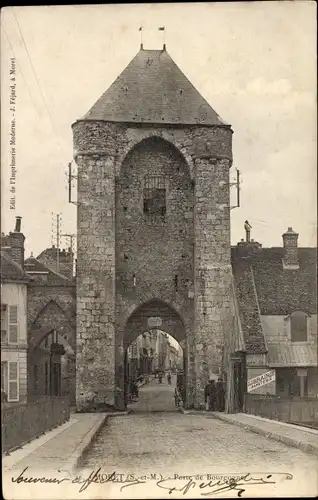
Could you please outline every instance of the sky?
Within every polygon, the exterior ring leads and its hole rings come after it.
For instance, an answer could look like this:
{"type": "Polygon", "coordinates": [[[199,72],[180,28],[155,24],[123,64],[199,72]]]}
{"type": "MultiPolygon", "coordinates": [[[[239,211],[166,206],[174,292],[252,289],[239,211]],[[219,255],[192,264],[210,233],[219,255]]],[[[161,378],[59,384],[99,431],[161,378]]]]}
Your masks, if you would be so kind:
{"type": "MultiPolygon", "coordinates": [[[[1,129],[1,167],[2,231],[6,233],[14,229],[14,216],[22,216],[22,229],[26,237],[26,256],[32,251],[36,255],[56,241],[56,214],[61,214],[61,234],[76,233],[76,205],[68,203],[67,167],[73,156],[71,124],[86,113],[137,53],[141,42],[138,27],[143,26],[144,49],[160,49],[165,42],[170,55],[189,79],[217,112],[233,129],[233,164],[230,180],[234,180],[236,167],[241,171],[241,207],[231,210],[231,240],[234,245],[244,236],[244,222],[247,218],[252,226],[252,237],[265,246],[282,246],[282,235],[290,226],[299,233],[299,246],[316,246],[316,2],[291,2],[262,2],[64,6],[10,7],[1,10],[1,129]],[[12,56],[16,61],[15,99],[16,149],[15,209],[10,209],[10,162],[11,158],[10,131],[13,116],[10,103],[10,70],[12,56]],[[165,40],[163,32],[157,30],[161,26],[165,26],[165,40]]],[[[62,237],[62,247],[69,246],[68,238],[62,237]]],[[[232,187],[232,204],[237,199],[232,187]]]]}

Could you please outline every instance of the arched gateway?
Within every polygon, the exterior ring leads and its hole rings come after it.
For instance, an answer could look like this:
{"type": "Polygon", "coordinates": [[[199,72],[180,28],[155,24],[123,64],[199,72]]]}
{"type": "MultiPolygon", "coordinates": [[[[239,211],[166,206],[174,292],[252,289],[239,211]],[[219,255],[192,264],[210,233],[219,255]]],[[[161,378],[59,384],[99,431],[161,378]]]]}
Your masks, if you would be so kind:
{"type": "Polygon", "coordinates": [[[232,320],[231,295],[229,177],[231,162],[231,128],[223,122],[185,77],[165,50],[148,51],[142,49],[82,120],[77,121],[73,126],[75,158],[78,166],[78,240],[77,277],[77,409],[87,409],[98,396],[116,408],[123,408],[125,354],[128,343],[149,328],[148,320],[156,318],[163,325],[162,329],[185,344],[187,406],[201,408],[204,403],[204,387],[210,375],[221,373],[224,347],[232,320]]]}
{"type": "MultiPolygon", "coordinates": [[[[172,306],[158,299],[153,299],[144,303],[135,310],[129,317],[125,326],[122,339],[120,339],[124,352],[124,357],[120,356],[117,361],[117,385],[125,392],[124,382],[127,377],[126,369],[127,371],[127,361],[126,357],[128,347],[143,333],[158,329],[168,334],[176,340],[183,346],[183,365],[185,377],[186,397],[188,405],[192,397],[193,391],[192,385],[194,380],[195,374],[189,371],[188,358],[188,340],[190,336],[187,333],[184,323],[179,315],[172,306]],[[121,374],[124,373],[124,378],[121,374]]],[[[117,407],[121,404],[118,400],[117,407]]],[[[192,345],[189,349],[193,349],[192,345]]]]}

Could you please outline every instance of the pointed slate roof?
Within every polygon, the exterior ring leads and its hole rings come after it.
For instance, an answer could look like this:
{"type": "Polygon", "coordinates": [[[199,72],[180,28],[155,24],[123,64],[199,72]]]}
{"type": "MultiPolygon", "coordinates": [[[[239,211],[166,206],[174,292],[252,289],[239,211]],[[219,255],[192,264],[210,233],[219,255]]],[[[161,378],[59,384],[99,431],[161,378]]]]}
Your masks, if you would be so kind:
{"type": "Polygon", "coordinates": [[[145,50],[141,49],[111,86],[99,99],[82,120],[96,120],[120,122],[151,123],[193,125],[228,126],[217,114],[186,77],[172,59],[166,50],[145,50]]]}

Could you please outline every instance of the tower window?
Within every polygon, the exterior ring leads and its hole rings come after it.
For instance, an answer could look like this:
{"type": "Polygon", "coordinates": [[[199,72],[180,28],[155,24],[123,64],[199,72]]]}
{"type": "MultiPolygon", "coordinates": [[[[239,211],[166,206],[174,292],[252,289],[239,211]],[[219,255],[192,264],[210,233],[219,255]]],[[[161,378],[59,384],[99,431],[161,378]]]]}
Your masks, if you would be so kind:
{"type": "Polygon", "coordinates": [[[146,216],[150,218],[157,217],[164,218],[166,214],[166,193],[165,178],[161,176],[157,176],[155,177],[148,177],[145,179],[143,195],[143,211],[146,216]]]}

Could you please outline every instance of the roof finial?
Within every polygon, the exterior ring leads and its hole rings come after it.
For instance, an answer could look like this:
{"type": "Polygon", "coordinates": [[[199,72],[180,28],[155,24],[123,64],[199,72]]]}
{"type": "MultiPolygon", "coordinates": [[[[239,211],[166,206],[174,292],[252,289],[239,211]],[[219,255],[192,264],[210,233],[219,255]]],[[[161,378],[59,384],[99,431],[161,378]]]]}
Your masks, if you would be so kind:
{"type": "Polygon", "coordinates": [[[140,50],[143,50],[143,27],[142,24],[139,28],[140,36],[140,42],[141,40],[140,46],[140,50]]]}
{"type": "Polygon", "coordinates": [[[250,243],[250,235],[252,227],[249,223],[247,219],[244,224],[244,228],[246,233],[246,242],[250,243]]]}
{"type": "Polygon", "coordinates": [[[163,26],[161,27],[159,27],[158,30],[163,32],[163,48],[164,52],[166,50],[166,46],[165,31],[165,27],[163,26]]]}

